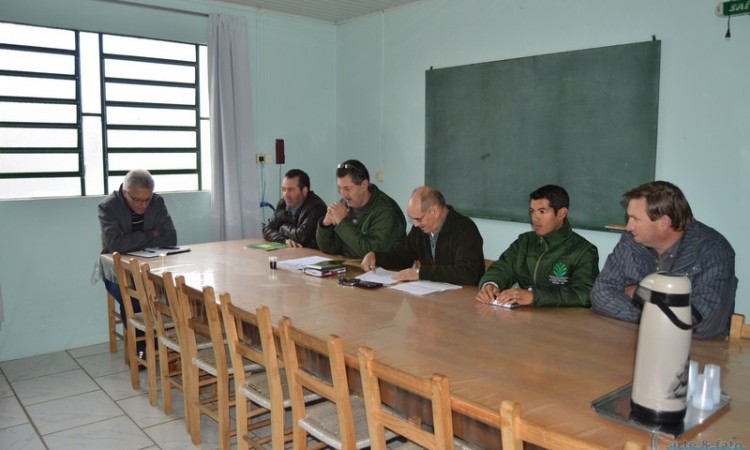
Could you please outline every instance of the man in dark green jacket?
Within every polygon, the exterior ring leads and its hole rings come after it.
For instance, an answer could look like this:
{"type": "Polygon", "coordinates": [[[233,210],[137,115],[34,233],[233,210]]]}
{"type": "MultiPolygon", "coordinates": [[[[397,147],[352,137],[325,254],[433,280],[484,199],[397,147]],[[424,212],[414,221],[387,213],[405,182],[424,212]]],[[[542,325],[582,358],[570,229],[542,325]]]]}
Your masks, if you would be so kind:
{"type": "Polygon", "coordinates": [[[569,200],[567,192],[559,186],[547,185],[531,193],[530,214],[534,231],[522,234],[489,268],[479,283],[478,301],[505,306],[514,304],[540,306],[590,306],[590,293],[598,273],[598,252],[595,246],[573,231],[567,219],[569,200]]]}
{"type": "Polygon", "coordinates": [[[395,201],[369,182],[369,173],[364,165],[358,160],[348,160],[338,165],[336,175],[341,198],[340,202],[329,205],[325,216],[320,220],[316,235],[316,240],[320,251],[331,254],[340,254],[347,257],[361,258],[369,251],[389,251],[403,248],[406,238],[406,223],[403,213],[395,201]]]}
{"type": "Polygon", "coordinates": [[[410,198],[407,209],[413,225],[407,237],[406,248],[400,251],[382,252],[369,252],[362,261],[361,266],[364,271],[374,270],[376,265],[391,270],[400,270],[393,278],[399,281],[424,280],[438,281],[459,284],[476,284],[484,273],[483,241],[478,229],[471,219],[456,212],[451,206],[447,205],[444,197],[440,191],[424,186],[415,189],[410,198]],[[416,260],[420,262],[420,268],[412,268],[416,260]]]}

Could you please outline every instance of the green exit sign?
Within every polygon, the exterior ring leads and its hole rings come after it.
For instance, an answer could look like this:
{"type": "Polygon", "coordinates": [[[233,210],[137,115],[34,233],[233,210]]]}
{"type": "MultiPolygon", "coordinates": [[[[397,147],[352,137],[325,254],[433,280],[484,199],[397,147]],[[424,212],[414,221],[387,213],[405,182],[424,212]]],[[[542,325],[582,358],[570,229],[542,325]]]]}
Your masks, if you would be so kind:
{"type": "Polygon", "coordinates": [[[734,1],[730,1],[720,4],[720,10],[722,16],[728,16],[744,14],[750,14],[750,0],[736,0],[734,1]]]}

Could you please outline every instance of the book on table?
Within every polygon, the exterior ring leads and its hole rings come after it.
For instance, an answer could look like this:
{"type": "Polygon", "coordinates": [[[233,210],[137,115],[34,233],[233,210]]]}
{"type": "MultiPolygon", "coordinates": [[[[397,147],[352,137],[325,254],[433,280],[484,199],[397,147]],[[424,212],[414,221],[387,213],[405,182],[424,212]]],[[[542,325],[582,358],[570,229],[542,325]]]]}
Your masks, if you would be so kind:
{"type": "Polygon", "coordinates": [[[167,246],[165,247],[160,247],[146,248],[142,250],[136,251],[127,252],[126,254],[139,257],[146,258],[153,258],[158,257],[164,255],[170,255],[180,253],[189,252],[191,247],[185,246],[167,246]]]}
{"type": "Polygon", "coordinates": [[[302,270],[306,274],[319,277],[326,277],[346,273],[346,268],[341,260],[326,260],[304,266],[302,270]]]}

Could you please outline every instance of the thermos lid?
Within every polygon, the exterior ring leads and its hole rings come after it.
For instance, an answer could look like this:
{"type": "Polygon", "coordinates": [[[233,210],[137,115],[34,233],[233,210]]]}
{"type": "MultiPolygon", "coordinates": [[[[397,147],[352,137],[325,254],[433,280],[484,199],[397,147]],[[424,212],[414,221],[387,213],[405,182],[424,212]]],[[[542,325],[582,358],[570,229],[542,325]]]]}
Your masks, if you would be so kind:
{"type": "Polygon", "coordinates": [[[688,277],[682,274],[663,272],[655,272],[644,277],[639,284],[636,294],[644,302],[659,298],[658,299],[667,306],[690,306],[691,283],[688,277]]]}

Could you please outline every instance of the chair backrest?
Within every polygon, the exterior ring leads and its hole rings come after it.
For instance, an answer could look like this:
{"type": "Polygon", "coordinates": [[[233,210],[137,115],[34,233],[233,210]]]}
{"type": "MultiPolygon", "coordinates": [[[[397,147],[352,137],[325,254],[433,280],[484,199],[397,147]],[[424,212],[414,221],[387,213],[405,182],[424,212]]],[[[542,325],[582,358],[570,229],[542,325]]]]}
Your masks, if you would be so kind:
{"type": "Polygon", "coordinates": [[[744,315],[736,313],[732,315],[730,329],[730,339],[750,339],[750,324],[745,323],[745,317],[744,315]]]}
{"type": "Polygon", "coordinates": [[[125,260],[119,252],[115,252],[112,256],[123,302],[127,319],[134,317],[133,300],[138,301],[143,314],[143,320],[147,330],[153,330],[154,325],[153,313],[146,294],[142,273],[144,269],[148,270],[148,264],[142,266],[136,258],[125,260]]]}
{"type": "MultiPolygon", "coordinates": [[[[587,442],[564,433],[555,431],[528,421],[521,417],[520,405],[515,402],[506,400],[501,403],[502,435],[503,450],[523,450],[524,442],[536,445],[551,450],[603,450],[607,447],[587,442]]],[[[645,450],[645,446],[628,440],[622,447],[626,450],[645,450]]]]}
{"type": "Polygon", "coordinates": [[[143,278],[146,295],[154,317],[155,328],[158,336],[164,336],[166,330],[165,323],[175,323],[177,319],[176,315],[172,308],[171,304],[176,302],[177,293],[175,287],[173,277],[171,272],[163,272],[161,276],[151,272],[150,268],[146,264],[143,271],[143,278]]]}
{"type": "Polygon", "coordinates": [[[185,327],[184,334],[191,357],[197,353],[197,344],[196,335],[200,334],[210,339],[215,359],[217,374],[228,374],[228,367],[223,334],[223,328],[216,297],[212,286],[206,286],[200,291],[185,284],[184,277],[180,276],[175,280],[180,313],[185,327]]]}
{"type": "Polygon", "coordinates": [[[292,326],[290,318],[284,317],[280,320],[278,327],[280,331],[283,357],[292,405],[293,423],[297,424],[300,419],[305,417],[305,407],[303,389],[307,389],[332,402],[336,405],[340,436],[342,448],[354,448],[356,442],[343,348],[343,341],[337,336],[331,335],[325,340],[320,339],[292,326]],[[330,373],[330,380],[324,375],[314,373],[304,366],[304,362],[311,355],[320,355],[328,358],[330,373]]]}
{"type": "Polygon", "coordinates": [[[246,384],[246,375],[243,369],[247,360],[265,367],[266,376],[268,381],[271,404],[283,408],[284,397],[282,388],[279,357],[276,341],[274,337],[269,307],[259,306],[254,314],[239,308],[231,302],[231,297],[229,293],[223,293],[220,299],[225,331],[235,374],[235,383],[239,386],[246,384]]]}
{"type": "Polygon", "coordinates": [[[397,369],[375,360],[373,350],[362,346],[358,352],[359,363],[371,446],[373,450],[387,450],[385,430],[390,430],[404,437],[410,441],[426,449],[453,449],[453,431],[449,383],[447,377],[434,373],[430,378],[424,379],[397,369]],[[415,421],[383,408],[380,389],[380,381],[412,393],[431,402],[432,410],[432,432],[421,427],[421,421],[415,421]]]}

